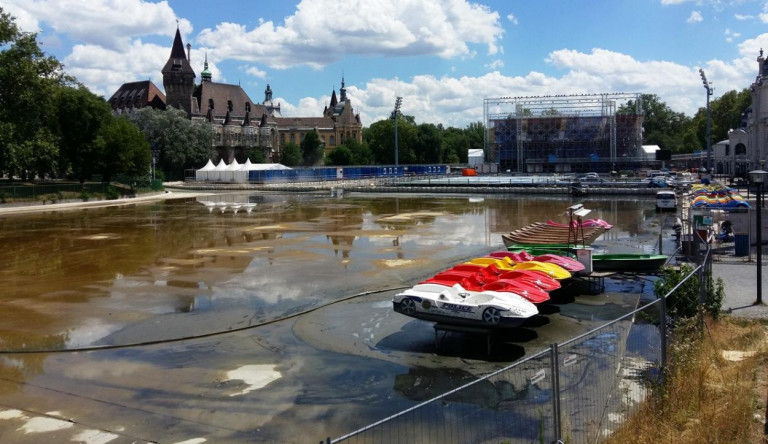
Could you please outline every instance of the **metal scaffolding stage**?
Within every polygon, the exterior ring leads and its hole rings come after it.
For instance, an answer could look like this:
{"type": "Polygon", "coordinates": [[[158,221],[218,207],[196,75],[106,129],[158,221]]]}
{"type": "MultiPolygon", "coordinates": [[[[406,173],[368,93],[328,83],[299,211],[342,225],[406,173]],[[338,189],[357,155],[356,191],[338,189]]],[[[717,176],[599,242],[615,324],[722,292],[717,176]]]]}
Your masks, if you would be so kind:
{"type": "Polygon", "coordinates": [[[641,95],[637,93],[606,93],[600,94],[484,98],[484,119],[487,130],[485,141],[486,155],[493,163],[498,163],[501,169],[527,173],[570,172],[589,171],[608,172],[636,162],[641,158],[643,112],[641,95]]]}

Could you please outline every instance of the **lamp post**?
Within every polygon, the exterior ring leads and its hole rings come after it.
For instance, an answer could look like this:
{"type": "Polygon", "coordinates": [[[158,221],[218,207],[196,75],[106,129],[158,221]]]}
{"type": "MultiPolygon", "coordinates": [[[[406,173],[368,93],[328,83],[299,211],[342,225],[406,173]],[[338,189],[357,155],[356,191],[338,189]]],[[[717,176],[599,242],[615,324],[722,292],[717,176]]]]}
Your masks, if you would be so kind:
{"type": "Polygon", "coordinates": [[[402,103],[402,97],[397,96],[395,106],[393,113],[394,124],[395,144],[395,167],[398,168],[398,118],[400,107],[402,103]]]}
{"type": "Polygon", "coordinates": [[[710,101],[710,97],[713,93],[713,89],[710,82],[708,82],[705,74],[703,69],[698,69],[704,86],[707,92],[706,108],[707,114],[707,125],[706,129],[707,145],[707,163],[708,173],[712,175],[711,142],[711,124],[710,101]]]}
{"type": "Polygon", "coordinates": [[[757,186],[756,198],[757,200],[757,212],[756,216],[757,234],[756,239],[757,247],[756,251],[757,263],[757,285],[756,290],[757,298],[755,304],[756,305],[762,304],[762,227],[762,211],[761,207],[762,193],[762,189],[766,176],[768,172],[763,170],[757,170],[748,172],[751,182],[757,186]]]}

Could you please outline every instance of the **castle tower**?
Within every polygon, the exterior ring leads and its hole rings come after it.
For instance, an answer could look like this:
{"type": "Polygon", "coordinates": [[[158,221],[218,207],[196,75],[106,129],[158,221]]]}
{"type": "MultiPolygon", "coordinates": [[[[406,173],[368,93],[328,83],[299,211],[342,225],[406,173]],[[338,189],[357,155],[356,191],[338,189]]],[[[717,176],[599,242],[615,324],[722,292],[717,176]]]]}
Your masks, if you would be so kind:
{"type": "Polygon", "coordinates": [[[183,110],[189,115],[191,115],[192,94],[196,75],[190,64],[184,49],[179,30],[177,26],[177,31],[174,40],[170,56],[164,67],[161,71],[163,75],[163,83],[166,95],[166,105],[175,107],[183,110]]]}
{"type": "Polygon", "coordinates": [[[207,58],[207,52],[206,50],[204,65],[204,69],[201,74],[201,82],[211,82],[212,78],[212,74],[209,70],[207,58]]]}

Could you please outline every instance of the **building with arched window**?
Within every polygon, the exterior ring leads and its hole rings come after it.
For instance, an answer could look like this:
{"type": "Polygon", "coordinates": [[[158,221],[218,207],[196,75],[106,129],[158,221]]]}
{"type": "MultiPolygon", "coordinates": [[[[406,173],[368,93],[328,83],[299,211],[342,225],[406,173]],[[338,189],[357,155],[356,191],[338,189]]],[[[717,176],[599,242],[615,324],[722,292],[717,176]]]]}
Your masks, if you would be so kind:
{"type": "MultiPolygon", "coordinates": [[[[760,169],[765,170],[765,161],[768,151],[768,60],[764,59],[762,48],[757,59],[758,65],[758,72],[755,80],[750,87],[752,103],[744,112],[741,120],[740,127],[729,132],[728,153],[721,163],[731,169],[722,171],[723,174],[729,174],[739,177],[746,177],[749,171],[760,169]]],[[[720,159],[715,158],[715,172],[719,173],[717,161],[720,159]]]]}
{"type": "Polygon", "coordinates": [[[268,162],[279,162],[283,146],[290,142],[298,144],[308,132],[316,131],[326,150],[330,150],[350,137],[362,143],[362,126],[359,114],[354,113],[351,102],[347,96],[343,77],[341,85],[341,98],[337,99],[335,90],[321,117],[282,117],[280,103],[274,104],[270,84],[266,85],[264,101],[259,103],[253,101],[240,85],[213,82],[206,55],[200,83],[195,83],[196,75],[189,62],[191,55],[191,44],[186,44],[186,53],[178,27],[169,58],[162,70],[165,95],[150,81],[126,83],[108,100],[115,114],[129,113],[146,106],[163,109],[169,106],[184,110],[193,121],[206,122],[213,126],[215,135],[213,142],[219,157],[229,164],[233,161],[244,162],[247,150],[260,148],[268,162]]]}

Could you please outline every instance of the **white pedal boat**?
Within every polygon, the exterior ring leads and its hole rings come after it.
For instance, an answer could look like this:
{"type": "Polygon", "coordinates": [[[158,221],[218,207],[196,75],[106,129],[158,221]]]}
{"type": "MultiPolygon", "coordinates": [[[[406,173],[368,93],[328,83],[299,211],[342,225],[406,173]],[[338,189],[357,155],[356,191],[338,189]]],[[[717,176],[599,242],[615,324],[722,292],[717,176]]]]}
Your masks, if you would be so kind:
{"type": "Polygon", "coordinates": [[[469,291],[457,284],[451,287],[437,284],[420,284],[393,296],[393,307],[396,312],[418,319],[442,323],[490,328],[505,328],[517,326],[538,313],[536,306],[522,296],[509,292],[484,291],[480,292],[469,291]]]}

